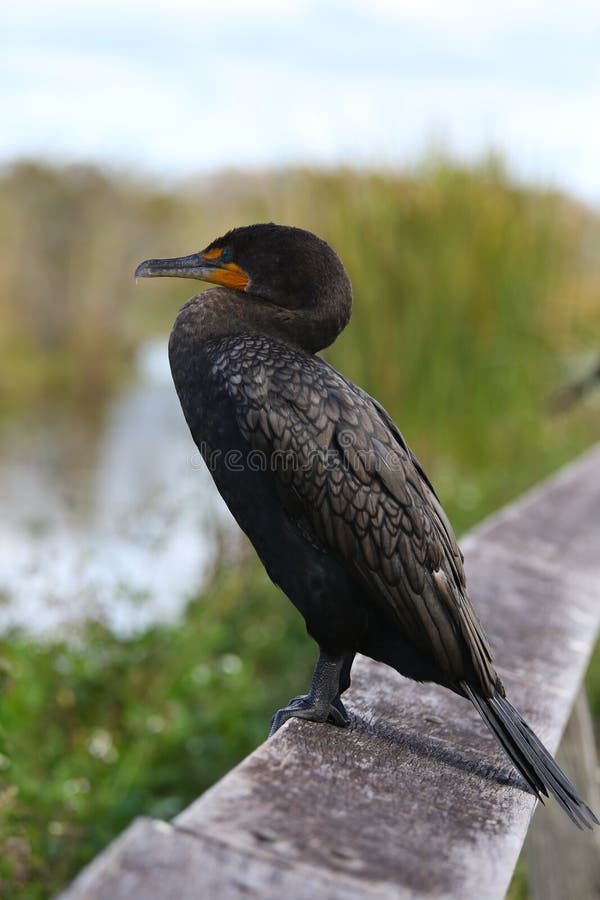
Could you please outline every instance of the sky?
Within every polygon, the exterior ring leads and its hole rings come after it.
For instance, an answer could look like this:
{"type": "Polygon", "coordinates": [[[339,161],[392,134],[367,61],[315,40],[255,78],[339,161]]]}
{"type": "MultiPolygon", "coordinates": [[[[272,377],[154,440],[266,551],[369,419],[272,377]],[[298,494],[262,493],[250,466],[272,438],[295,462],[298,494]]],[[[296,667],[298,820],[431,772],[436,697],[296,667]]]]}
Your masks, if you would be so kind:
{"type": "Polygon", "coordinates": [[[249,0],[119,0],[22,0],[2,10],[0,34],[0,163],[25,155],[61,161],[86,160],[140,170],[162,177],[185,176],[231,166],[243,168],[291,164],[398,166],[415,163],[426,153],[444,151],[468,161],[499,150],[517,177],[561,187],[595,204],[600,203],[600,4],[595,0],[510,0],[486,4],[469,0],[249,0]]]}

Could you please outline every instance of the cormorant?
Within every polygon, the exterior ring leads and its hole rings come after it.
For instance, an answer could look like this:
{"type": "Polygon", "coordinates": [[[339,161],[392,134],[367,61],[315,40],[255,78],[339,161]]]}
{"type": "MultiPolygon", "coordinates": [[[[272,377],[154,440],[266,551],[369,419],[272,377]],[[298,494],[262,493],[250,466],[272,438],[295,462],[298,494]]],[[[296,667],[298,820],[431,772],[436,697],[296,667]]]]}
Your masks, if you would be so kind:
{"type": "Polygon", "coordinates": [[[352,287],[341,261],[329,245],[308,231],[274,224],[259,224],[234,229],[199,252],[173,259],[149,259],[137,266],[136,277],[172,276],[205,280],[219,286],[192,297],[179,312],[170,337],[169,352],[172,374],[187,423],[221,495],[254,546],[269,575],[303,615],[320,652],[308,694],[294,698],[273,717],[271,734],[292,716],[344,726],[349,722],[341,697],[350,684],[350,670],[357,651],[385,663],[411,679],[436,682],[471,701],[536,796],[552,794],[579,828],[599,821],[509,700],[493,665],[490,647],[467,594],[462,554],[432,484],[389,415],[380,404],[316,354],[335,340],[351,318],[352,287]]]}

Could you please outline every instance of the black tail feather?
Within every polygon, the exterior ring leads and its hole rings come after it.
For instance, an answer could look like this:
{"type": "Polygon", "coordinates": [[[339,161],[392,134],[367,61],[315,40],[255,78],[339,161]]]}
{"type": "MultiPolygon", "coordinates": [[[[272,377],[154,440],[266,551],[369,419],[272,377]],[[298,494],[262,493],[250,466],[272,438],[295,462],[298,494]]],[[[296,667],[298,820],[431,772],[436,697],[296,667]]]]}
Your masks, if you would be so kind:
{"type": "Polygon", "coordinates": [[[461,686],[465,694],[473,703],[482,717],[535,795],[543,802],[542,796],[552,795],[575,824],[580,828],[592,828],[592,823],[600,824],[594,813],[581,797],[573,785],[519,713],[506,698],[495,692],[493,696],[488,698],[480,695],[466,682],[462,682],[461,686]]]}

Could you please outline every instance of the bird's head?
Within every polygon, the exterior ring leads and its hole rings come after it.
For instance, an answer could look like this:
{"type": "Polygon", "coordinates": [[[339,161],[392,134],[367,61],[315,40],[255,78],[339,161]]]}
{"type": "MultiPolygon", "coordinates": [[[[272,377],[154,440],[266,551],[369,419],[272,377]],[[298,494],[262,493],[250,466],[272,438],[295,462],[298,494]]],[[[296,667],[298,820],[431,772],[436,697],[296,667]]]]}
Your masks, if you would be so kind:
{"type": "Polygon", "coordinates": [[[351,287],[349,278],[339,258],[327,243],[310,232],[298,228],[268,223],[235,228],[211,243],[202,251],[181,257],[166,259],[150,259],[143,262],[136,268],[135,277],[179,277],[196,279],[209,282],[247,294],[249,299],[256,297],[287,309],[315,308],[326,299],[351,303],[351,287]]]}

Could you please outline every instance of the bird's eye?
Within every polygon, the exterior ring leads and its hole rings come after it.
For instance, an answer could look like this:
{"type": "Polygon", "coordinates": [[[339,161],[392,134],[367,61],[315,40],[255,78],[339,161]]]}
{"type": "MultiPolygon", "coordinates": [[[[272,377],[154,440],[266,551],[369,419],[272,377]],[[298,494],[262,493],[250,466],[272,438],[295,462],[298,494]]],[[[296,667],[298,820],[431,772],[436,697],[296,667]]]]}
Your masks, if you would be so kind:
{"type": "Polygon", "coordinates": [[[231,248],[225,248],[222,252],[221,257],[221,261],[225,262],[229,262],[232,260],[233,254],[231,248]]]}

